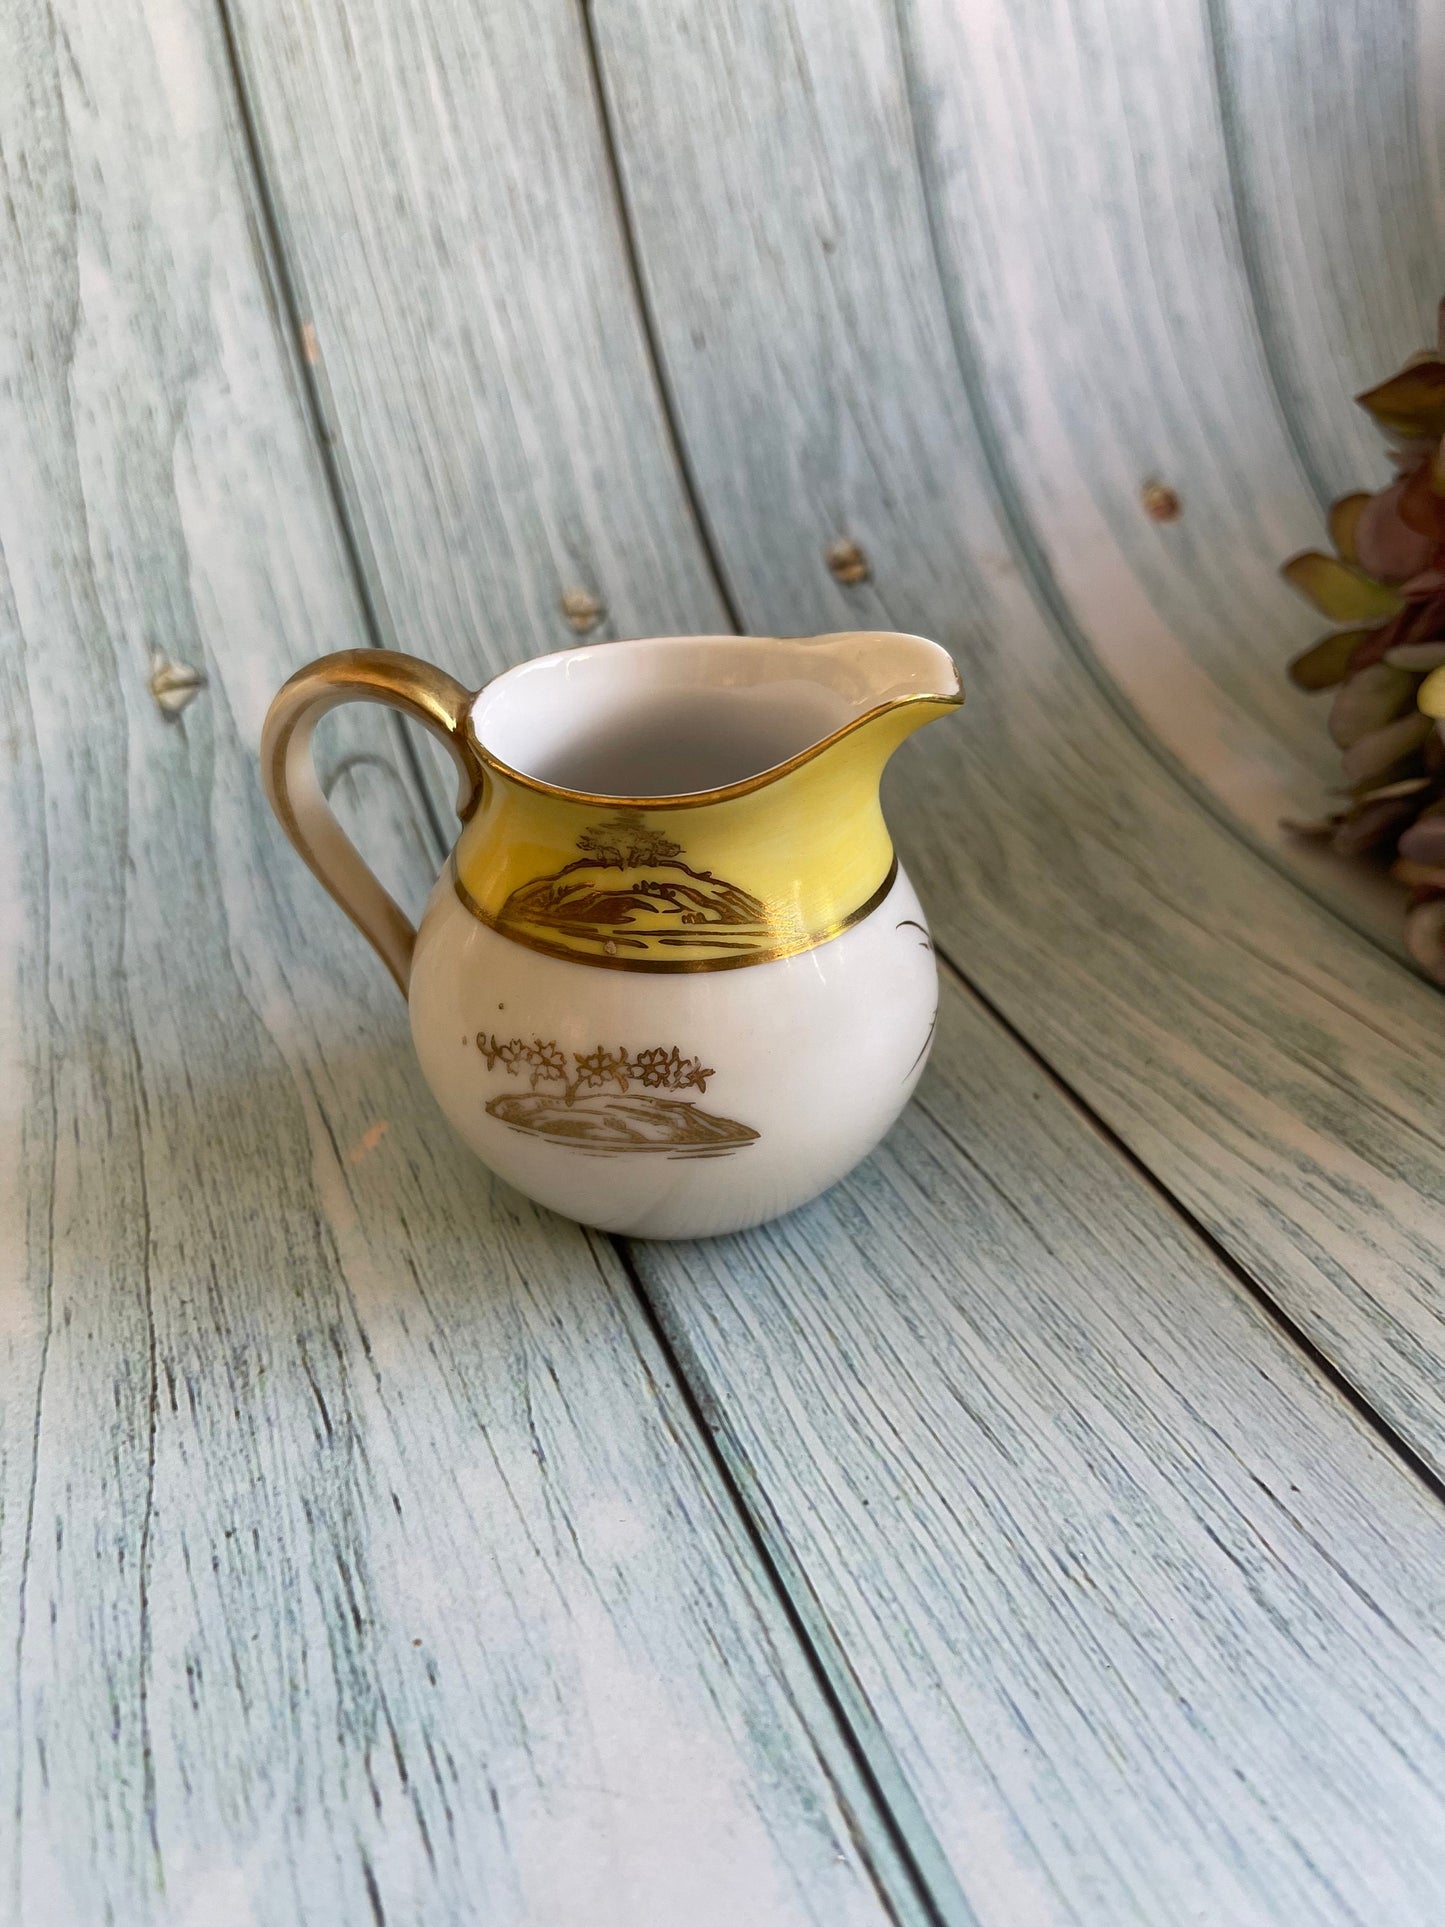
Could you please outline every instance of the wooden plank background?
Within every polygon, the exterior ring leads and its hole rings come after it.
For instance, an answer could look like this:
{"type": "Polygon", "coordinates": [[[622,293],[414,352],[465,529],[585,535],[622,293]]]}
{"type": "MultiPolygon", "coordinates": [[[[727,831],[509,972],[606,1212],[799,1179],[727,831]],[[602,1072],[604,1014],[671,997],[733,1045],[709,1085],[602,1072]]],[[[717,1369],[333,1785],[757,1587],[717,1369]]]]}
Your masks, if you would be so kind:
{"type": "MultiPolygon", "coordinates": [[[[428,1113],[399,1003],[277,838],[256,786],[255,742],[269,692],[301,660],[365,634],[261,261],[217,20],[171,0],[26,13],[0,67],[7,131],[4,272],[4,929],[5,1292],[0,1574],[5,1828],[0,1830],[0,1909],[17,1922],[461,1920],[483,1896],[488,1920],[882,1921],[914,1907],[888,1838],[619,1261],[607,1246],[496,1188],[428,1113]],[[205,669],[209,686],[175,726],[146,691],[154,646],[205,669]]],[[[369,841],[415,863],[385,785],[367,785],[369,841]]]]}
{"type": "Polygon", "coordinates": [[[639,40],[613,46],[618,143],[684,432],[743,618],[754,629],[893,625],[939,635],[954,651],[986,727],[921,738],[894,790],[894,809],[947,953],[1418,1446],[1442,1462],[1440,1302],[1435,1285],[1441,1101],[1432,1063],[1439,999],[1267,869],[1173,783],[1102,691],[1074,639],[989,461],[993,423],[963,411],[977,383],[955,351],[917,174],[871,167],[859,154],[897,151],[907,112],[906,68],[882,14],[871,37],[836,24],[825,56],[821,20],[810,16],[780,51],[752,9],[713,9],[711,35],[653,5],[631,20],[639,40]],[[746,224],[729,218],[757,158],[726,136],[741,99],[765,102],[774,173],[795,183],[817,180],[816,202],[774,195],[746,224]],[[850,531],[873,559],[872,581],[850,591],[794,568],[778,530],[850,531]],[[660,239],[702,207],[714,242],[704,262],[684,259],[660,239]],[[920,426],[886,397],[934,382],[920,426]],[[693,347],[705,316],[726,304],[730,328],[722,343],[693,347]],[[677,161],[683,121],[696,159],[689,173],[677,161]],[[823,203],[848,214],[833,230],[820,226],[823,203]],[[815,262],[815,299],[794,263],[815,262]],[[718,103],[711,144],[701,102],[718,103]]]}
{"type": "MultiPolygon", "coordinates": [[[[1317,539],[1323,496],[1374,473],[1346,398],[1431,330],[1441,204],[1438,25],[1408,9],[986,0],[472,6],[339,0],[129,0],[104,10],[24,1],[0,23],[0,626],[4,639],[5,1172],[0,1423],[0,1705],[13,1706],[0,1886],[23,1919],[1158,1922],[1187,1894],[1202,1919],[1435,1922],[1444,1890],[1438,1587],[1445,1469],[1438,996],[1395,960],[1394,902],[1289,846],[1274,825],[1332,774],[1321,718],[1281,678],[1312,620],[1276,580],[1280,556],[1317,539]],[[744,1239],[619,1251],[517,1201],[449,1143],[424,1094],[384,977],[264,820],[250,759],[267,695],[296,662],[360,640],[397,642],[473,678],[576,637],[900,626],[939,636],[960,660],[971,708],[901,757],[889,806],[949,962],[943,1043],[918,1104],[882,1153],[827,1201],[744,1239]],[[180,724],[163,722],[145,688],[156,649],[209,677],[180,724]],[[862,546],[870,578],[845,588],[824,559],[837,539],[862,546]],[[1151,523],[1139,495],[1151,479],[1179,490],[1181,519],[1151,523]]],[[[409,748],[363,723],[328,749],[356,832],[417,900],[444,821],[409,748]]]]}

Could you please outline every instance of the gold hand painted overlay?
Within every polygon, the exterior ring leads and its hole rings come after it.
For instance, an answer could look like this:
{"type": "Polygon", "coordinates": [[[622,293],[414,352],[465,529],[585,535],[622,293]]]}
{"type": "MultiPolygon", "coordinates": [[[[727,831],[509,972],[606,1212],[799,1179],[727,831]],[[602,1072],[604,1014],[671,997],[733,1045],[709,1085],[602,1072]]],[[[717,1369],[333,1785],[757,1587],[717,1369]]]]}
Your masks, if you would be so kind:
{"type": "Polygon", "coordinates": [[[509,1039],[480,1031],[474,1040],[490,1071],[499,1066],[506,1074],[527,1076],[528,1089],[507,1091],[487,1102],[487,1113],[513,1129],[598,1155],[658,1153],[674,1158],[727,1156],[758,1139],[760,1133],[751,1127],[700,1107],[695,1101],[658,1093],[694,1090],[704,1093],[714,1072],[699,1059],[659,1045],[637,1051],[598,1045],[589,1052],[566,1052],[554,1041],[509,1039]]]}
{"type": "Polygon", "coordinates": [[[666,972],[733,968],[786,956],[825,942],[868,914],[890,888],[897,862],[879,804],[878,785],[886,759],[912,730],[957,704],[957,699],[915,696],[858,718],[777,768],[718,790],[677,797],[616,798],[566,791],[522,775],[480,752],[489,773],[479,805],[464,827],[451,862],[455,890],[468,911],[508,938],[550,955],[605,968],[666,972]]]}

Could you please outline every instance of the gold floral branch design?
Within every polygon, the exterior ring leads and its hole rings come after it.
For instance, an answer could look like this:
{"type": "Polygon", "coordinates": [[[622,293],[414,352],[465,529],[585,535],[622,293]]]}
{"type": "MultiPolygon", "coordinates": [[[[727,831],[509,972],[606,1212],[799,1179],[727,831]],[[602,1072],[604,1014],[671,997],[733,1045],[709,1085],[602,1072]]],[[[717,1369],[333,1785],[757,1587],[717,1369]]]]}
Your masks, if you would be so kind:
{"type": "Polygon", "coordinates": [[[624,1093],[634,1081],[649,1089],[706,1091],[707,1079],[716,1074],[696,1057],[683,1057],[677,1047],[652,1047],[633,1053],[621,1046],[614,1050],[600,1045],[588,1053],[571,1052],[573,1068],[569,1073],[566,1053],[553,1041],[513,1039],[504,1041],[492,1033],[478,1032],[475,1041],[490,1071],[499,1064],[508,1072],[528,1071],[532,1090],[542,1082],[562,1082],[564,1101],[570,1105],[581,1092],[613,1084],[624,1093]]]}

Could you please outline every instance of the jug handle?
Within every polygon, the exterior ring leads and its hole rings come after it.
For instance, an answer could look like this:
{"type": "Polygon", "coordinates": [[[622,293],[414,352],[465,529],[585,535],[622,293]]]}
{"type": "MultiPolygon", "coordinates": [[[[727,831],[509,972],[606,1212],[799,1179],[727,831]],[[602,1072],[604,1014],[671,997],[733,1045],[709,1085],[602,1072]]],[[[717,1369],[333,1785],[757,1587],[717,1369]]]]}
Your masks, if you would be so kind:
{"type": "Polygon", "coordinates": [[[294,674],[271,703],[261,737],[262,777],[267,797],[288,838],[320,882],[376,949],[405,996],[408,991],[416,929],[361,856],[336,817],[322,789],[311,750],[315,725],[325,713],[349,701],[378,702],[426,726],[447,748],[459,771],[458,814],[465,821],[479,803],[486,772],[469,735],[467,716],[474,696],[451,676],[418,658],[387,650],[349,650],[323,657],[294,674]]]}

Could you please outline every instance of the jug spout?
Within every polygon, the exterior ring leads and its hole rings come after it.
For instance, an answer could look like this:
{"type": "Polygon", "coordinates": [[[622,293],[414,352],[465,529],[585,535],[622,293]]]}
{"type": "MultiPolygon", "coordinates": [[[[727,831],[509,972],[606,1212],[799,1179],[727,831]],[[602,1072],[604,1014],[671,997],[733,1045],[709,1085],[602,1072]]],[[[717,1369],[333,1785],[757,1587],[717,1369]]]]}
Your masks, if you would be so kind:
{"type": "Polygon", "coordinates": [[[938,644],[914,635],[882,632],[851,632],[774,645],[818,698],[820,694],[832,711],[832,724],[790,760],[760,775],[752,810],[737,819],[759,851],[775,852],[779,872],[786,872],[786,888],[775,892],[775,917],[786,922],[799,946],[829,939],[865,917],[890,894],[899,867],[882,810],[879,787],[885,766],[902,743],[924,724],[952,713],[964,700],[953,659],[938,644]]]}
{"type": "Polygon", "coordinates": [[[774,646],[785,652],[795,650],[811,671],[861,708],[874,709],[911,701],[932,701],[949,708],[957,707],[964,698],[953,658],[937,643],[924,637],[900,632],[845,632],[782,642],[774,646]]]}
{"type": "Polygon", "coordinates": [[[938,644],[914,635],[886,632],[848,632],[778,646],[800,650],[799,662],[849,708],[836,727],[811,747],[813,755],[836,755],[855,784],[875,784],[892,752],[920,726],[961,706],[964,696],[953,659],[938,644]]]}

